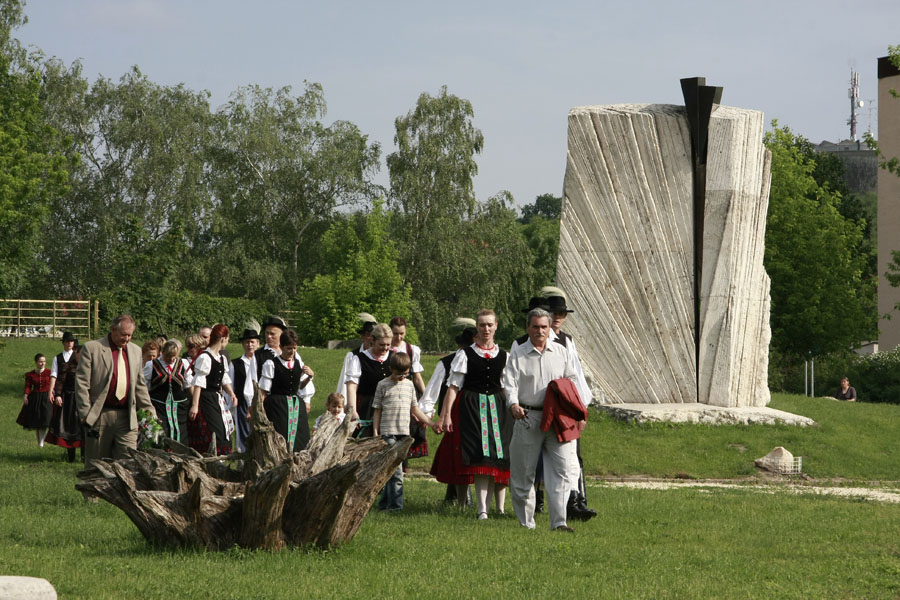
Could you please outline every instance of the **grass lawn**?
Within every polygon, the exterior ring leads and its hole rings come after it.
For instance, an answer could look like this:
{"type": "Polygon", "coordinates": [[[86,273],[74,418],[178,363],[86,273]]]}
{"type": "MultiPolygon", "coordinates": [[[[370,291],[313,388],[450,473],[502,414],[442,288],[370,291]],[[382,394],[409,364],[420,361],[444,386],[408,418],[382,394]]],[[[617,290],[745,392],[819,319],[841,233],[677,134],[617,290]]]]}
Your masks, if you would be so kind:
{"type": "MultiPolygon", "coordinates": [[[[406,509],[400,514],[371,513],[352,542],[332,551],[251,552],[237,549],[222,553],[161,550],[148,545],[124,514],[106,503],[86,504],[73,488],[78,467],[64,462],[61,448],[37,448],[33,435],[13,423],[21,403],[22,377],[37,350],[53,356],[60,344],[28,339],[8,342],[0,351],[0,565],[0,573],[48,578],[62,598],[317,598],[370,597],[427,598],[612,597],[635,598],[900,598],[900,505],[813,495],[763,494],[750,490],[679,489],[662,491],[619,489],[592,482],[587,496],[600,515],[588,523],[575,523],[575,535],[550,532],[546,515],[539,516],[537,531],[525,531],[508,515],[477,523],[473,512],[442,506],[443,487],[417,475],[406,480],[406,509]]],[[[771,406],[812,417],[821,425],[806,429],[777,426],[629,425],[593,414],[582,444],[587,473],[607,477],[634,476],[754,479],[753,461],[779,444],[804,458],[804,470],[815,478],[859,482],[898,480],[900,406],[842,403],[791,396],[775,396],[771,406]]],[[[321,413],[325,395],[333,389],[344,352],[301,348],[301,355],[316,371],[317,394],[310,419],[321,413]]],[[[411,460],[413,472],[428,470],[431,458],[411,460]]],[[[433,368],[437,357],[426,357],[426,376],[433,368]]]]}

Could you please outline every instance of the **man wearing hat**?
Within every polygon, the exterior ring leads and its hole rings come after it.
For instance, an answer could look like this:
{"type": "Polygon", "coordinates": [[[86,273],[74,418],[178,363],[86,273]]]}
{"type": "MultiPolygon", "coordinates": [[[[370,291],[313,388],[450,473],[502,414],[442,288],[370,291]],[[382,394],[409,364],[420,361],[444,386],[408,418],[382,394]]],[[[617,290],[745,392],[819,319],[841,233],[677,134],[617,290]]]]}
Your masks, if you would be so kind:
{"type": "MultiPolygon", "coordinates": [[[[274,360],[281,355],[281,335],[288,327],[284,320],[280,317],[271,315],[266,318],[262,324],[262,328],[264,333],[265,345],[263,348],[255,352],[257,371],[257,382],[262,378],[263,365],[269,360],[274,360]]],[[[306,405],[307,413],[310,409],[311,399],[315,392],[315,384],[311,381],[300,391],[306,405]]],[[[295,352],[295,356],[300,360],[300,356],[295,352]]]]}
{"type": "Polygon", "coordinates": [[[239,339],[245,352],[242,356],[230,363],[229,372],[232,382],[232,387],[236,396],[236,440],[238,451],[245,452],[245,442],[250,434],[249,419],[249,410],[253,400],[254,392],[254,382],[258,380],[258,369],[255,354],[259,344],[259,332],[253,329],[246,328],[239,339]]]}
{"type": "Polygon", "coordinates": [[[48,441],[66,449],[68,462],[75,462],[75,448],[81,447],[82,457],[84,452],[83,431],[75,404],[75,370],[77,366],[78,341],[71,331],[64,331],[62,338],[63,351],[55,356],[52,363],[50,375],[50,381],[51,399],[55,406],[49,434],[48,441]]]}
{"type": "MultiPolygon", "coordinates": [[[[564,293],[558,288],[549,286],[541,289],[542,293],[547,294],[548,311],[551,315],[550,327],[552,340],[566,347],[573,356],[576,373],[575,386],[584,405],[589,406],[592,400],[592,394],[586,380],[576,346],[573,338],[561,330],[569,314],[575,311],[568,308],[564,293]]],[[[587,507],[586,502],[586,489],[584,477],[583,464],[580,451],[580,436],[576,442],[576,450],[577,464],[573,464],[571,470],[573,474],[577,473],[577,481],[573,478],[570,495],[567,506],[568,513],[574,518],[586,520],[596,516],[596,511],[587,507]]]]}

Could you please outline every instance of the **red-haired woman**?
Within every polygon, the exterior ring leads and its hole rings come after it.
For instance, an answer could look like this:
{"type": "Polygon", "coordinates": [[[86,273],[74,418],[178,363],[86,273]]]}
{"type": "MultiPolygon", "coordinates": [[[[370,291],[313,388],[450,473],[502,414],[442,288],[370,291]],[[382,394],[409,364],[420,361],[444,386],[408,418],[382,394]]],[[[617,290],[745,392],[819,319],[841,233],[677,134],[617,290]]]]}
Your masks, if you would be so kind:
{"type": "Polygon", "coordinates": [[[212,328],[209,345],[205,351],[199,355],[193,365],[192,396],[192,405],[189,412],[189,419],[194,420],[201,411],[208,428],[216,437],[216,453],[220,455],[231,453],[230,439],[234,429],[230,403],[226,403],[222,391],[226,391],[230,397],[235,398],[228,372],[228,363],[222,352],[229,342],[229,328],[222,324],[217,324],[212,328]]]}

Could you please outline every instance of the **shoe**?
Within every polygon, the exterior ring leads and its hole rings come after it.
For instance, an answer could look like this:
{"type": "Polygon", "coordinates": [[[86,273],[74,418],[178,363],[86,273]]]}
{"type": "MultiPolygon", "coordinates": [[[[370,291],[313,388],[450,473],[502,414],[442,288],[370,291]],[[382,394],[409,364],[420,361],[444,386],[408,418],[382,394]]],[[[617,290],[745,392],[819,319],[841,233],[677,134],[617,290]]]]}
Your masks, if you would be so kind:
{"type": "Polygon", "coordinates": [[[485,512],[479,512],[477,518],[479,520],[487,520],[488,518],[488,514],[485,512]]]}
{"type": "Polygon", "coordinates": [[[586,521],[596,516],[596,511],[589,508],[582,501],[578,492],[573,490],[570,494],[566,509],[567,519],[586,521]]]}
{"type": "Polygon", "coordinates": [[[555,531],[559,531],[569,533],[574,533],[574,529],[566,525],[561,525],[557,527],[556,526],[555,531]]]}

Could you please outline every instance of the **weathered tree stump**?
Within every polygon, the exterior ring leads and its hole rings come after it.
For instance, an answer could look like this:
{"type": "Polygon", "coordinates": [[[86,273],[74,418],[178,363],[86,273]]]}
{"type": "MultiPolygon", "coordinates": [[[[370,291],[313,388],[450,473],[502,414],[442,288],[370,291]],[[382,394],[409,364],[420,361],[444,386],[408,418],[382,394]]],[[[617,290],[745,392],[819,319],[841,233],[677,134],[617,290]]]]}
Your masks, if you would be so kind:
{"type": "Polygon", "coordinates": [[[357,441],[348,438],[357,422],[325,418],[304,451],[291,454],[283,437],[276,432],[261,408],[258,394],[250,414],[251,430],[246,452],[223,456],[204,456],[172,440],[165,440],[167,450],[131,451],[126,459],[97,461],[93,468],[81,472],[75,488],[87,495],[101,498],[122,509],[148,540],[161,546],[198,547],[221,550],[233,546],[278,550],[285,545],[331,547],[349,541],[357,532],[374,499],[406,455],[412,437],[390,447],[378,437],[357,441]]]}

